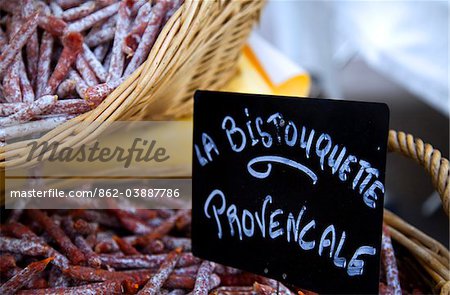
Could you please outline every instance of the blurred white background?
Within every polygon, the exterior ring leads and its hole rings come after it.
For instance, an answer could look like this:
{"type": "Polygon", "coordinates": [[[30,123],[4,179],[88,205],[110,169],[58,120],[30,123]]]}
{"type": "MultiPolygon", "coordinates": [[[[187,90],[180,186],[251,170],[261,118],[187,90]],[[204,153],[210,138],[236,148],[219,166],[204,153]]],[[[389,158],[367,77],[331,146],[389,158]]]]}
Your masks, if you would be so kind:
{"type": "MultiPolygon", "coordinates": [[[[434,145],[448,158],[449,144],[449,23],[449,1],[324,1],[268,0],[257,32],[291,59],[309,71],[315,81],[311,96],[385,102],[391,109],[391,128],[411,133],[434,145]]],[[[439,207],[440,203],[425,172],[413,162],[396,155],[388,155],[386,206],[392,209],[408,221],[448,245],[449,241],[449,220],[439,207]]]]}
{"type": "Polygon", "coordinates": [[[355,57],[360,57],[373,68],[415,94],[427,103],[448,116],[448,24],[449,1],[313,1],[273,0],[268,2],[261,22],[260,33],[269,41],[274,44],[293,60],[303,65],[313,73],[321,77],[324,89],[330,97],[342,97],[343,90],[336,78],[344,66],[355,57]]]}

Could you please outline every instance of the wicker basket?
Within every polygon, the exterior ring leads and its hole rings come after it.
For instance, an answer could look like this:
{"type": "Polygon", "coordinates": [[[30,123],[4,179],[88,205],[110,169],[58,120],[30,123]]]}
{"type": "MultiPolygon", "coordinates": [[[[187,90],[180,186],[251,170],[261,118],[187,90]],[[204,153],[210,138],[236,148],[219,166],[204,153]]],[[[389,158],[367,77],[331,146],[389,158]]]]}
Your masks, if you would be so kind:
{"type": "MultiPolygon", "coordinates": [[[[238,1],[224,0],[215,1],[211,0],[187,0],[164,27],[153,47],[146,62],[100,104],[96,109],[77,117],[42,136],[38,141],[46,141],[50,144],[55,141],[59,142],[61,147],[76,146],[96,138],[113,120],[170,119],[185,116],[192,113],[192,97],[195,89],[217,89],[224,85],[234,73],[241,50],[254,24],[259,18],[265,0],[242,0],[238,1]],[[78,123],[94,121],[103,123],[88,125],[78,123]]],[[[0,168],[9,167],[30,166],[36,163],[36,159],[25,161],[29,148],[26,141],[21,141],[0,148],[0,168]]]]}
{"type": "MultiPolygon", "coordinates": [[[[450,294],[450,254],[448,249],[443,245],[407,223],[397,216],[385,209],[384,222],[387,224],[393,239],[409,251],[423,268],[424,276],[428,275],[434,284],[434,292],[447,295],[450,294]]],[[[449,216],[450,186],[449,161],[441,156],[441,153],[430,145],[425,143],[420,139],[415,138],[411,135],[402,132],[390,131],[389,136],[388,147],[391,152],[398,152],[409,158],[413,159],[422,166],[431,175],[432,181],[442,200],[444,212],[449,216]]]]}

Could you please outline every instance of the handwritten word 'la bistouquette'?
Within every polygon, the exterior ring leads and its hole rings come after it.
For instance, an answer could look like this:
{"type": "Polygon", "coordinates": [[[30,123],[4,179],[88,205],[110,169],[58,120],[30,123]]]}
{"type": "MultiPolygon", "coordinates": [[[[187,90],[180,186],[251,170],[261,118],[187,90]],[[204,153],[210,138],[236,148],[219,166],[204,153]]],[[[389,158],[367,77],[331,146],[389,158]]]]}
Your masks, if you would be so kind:
{"type": "Polygon", "coordinates": [[[216,223],[218,238],[222,239],[224,235],[223,223],[228,225],[229,233],[232,237],[237,236],[241,240],[254,237],[256,233],[260,234],[262,238],[271,240],[280,239],[284,237],[288,243],[291,242],[297,243],[300,248],[305,251],[317,251],[318,256],[330,258],[337,268],[346,269],[348,276],[359,276],[363,274],[365,262],[361,258],[362,254],[372,256],[376,254],[376,249],[371,246],[361,246],[356,249],[349,261],[344,257],[341,256],[341,252],[344,247],[347,235],[343,230],[338,241],[337,231],[334,225],[330,224],[323,230],[319,240],[312,240],[305,237],[309,233],[314,232],[316,225],[315,219],[305,220],[306,205],[301,207],[296,219],[292,212],[285,212],[279,208],[267,208],[273,201],[271,196],[267,195],[262,204],[260,212],[255,211],[254,213],[244,208],[241,214],[238,207],[234,204],[227,204],[226,196],[221,190],[215,189],[209,195],[205,202],[203,207],[205,216],[209,219],[214,219],[216,223]]]}
{"type": "MultiPolygon", "coordinates": [[[[344,145],[334,142],[330,135],[304,126],[298,126],[294,121],[286,119],[283,114],[277,112],[265,118],[258,116],[253,119],[250,116],[248,108],[244,108],[244,113],[247,121],[240,124],[230,115],[223,117],[221,127],[232,151],[239,154],[246,149],[259,145],[267,149],[282,145],[303,150],[307,160],[313,157],[318,158],[321,171],[330,171],[333,175],[337,174],[339,180],[343,182],[351,182],[351,188],[361,194],[364,203],[370,208],[376,208],[379,193],[384,193],[384,184],[379,179],[379,170],[375,168],[368,162],[350,153],[344,145]]],[[[289,159],[282,159],[270,155],[249,160],[248,171],[254,177],[262,176],[267,177],[271,169],[271,164],[267,163],[267,170],[261,173],[256,171],[252,165],[257,162],[275,162],[287,165],[302,171],[311,178],[315,185],[318,181],[317,174],[307,167],[305,163],[299,163],[289,159]]],[[[194,146],[196,157],[202,167],[214,161],[214,157],[219,156],[221,147],[217,146],[213,138],[206,133],[202,133],[201,142],[202,150],[196,143],[194,146]]]]}

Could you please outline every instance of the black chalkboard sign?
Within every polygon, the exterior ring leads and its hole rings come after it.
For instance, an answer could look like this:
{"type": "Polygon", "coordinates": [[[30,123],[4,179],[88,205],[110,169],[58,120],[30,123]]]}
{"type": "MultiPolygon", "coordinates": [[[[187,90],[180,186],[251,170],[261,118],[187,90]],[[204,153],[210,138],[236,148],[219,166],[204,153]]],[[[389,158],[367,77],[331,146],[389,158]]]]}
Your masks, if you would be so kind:
{"type": "Polygon", "coordinates": [[[263,275],[307,289],[322,293],[377,293],[378,289],[386,154],[389,111],[385,104],[318,99],[307,99],[219,92],[197,91],[194,98],[192,248],[196,256],[263,275]]]}

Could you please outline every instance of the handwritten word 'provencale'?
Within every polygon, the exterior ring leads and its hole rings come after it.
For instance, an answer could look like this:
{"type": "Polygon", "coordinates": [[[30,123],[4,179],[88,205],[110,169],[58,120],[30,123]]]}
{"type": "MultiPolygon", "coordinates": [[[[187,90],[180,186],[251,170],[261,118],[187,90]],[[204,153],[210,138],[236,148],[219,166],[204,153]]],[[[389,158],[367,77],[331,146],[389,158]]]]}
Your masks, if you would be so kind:
{"type": "Polygon", "coordinates": [[[341,232],[339,242],[338,239],[338,231],[332,223],[324,229],[319,240],[309,240],[307,237],[309,232],[316,230],[317,222],[313,219],[306,220],[305,216],[307,209],[306,205],[302,206],[296,218],[293,212],[285,212],[279,208],[267,208],[274,202],[271,196],[267,195],[262,204],[260,211],[251,212],[247,209],[243,209],[241,214],[238,207],[234,204],[227,204],[226,196],[221,190],[215,189],[209,195],[205,202],[203,207],[204,213],[208,219],[212,219],[216,222],[218,238],[222,239],[226,230],[232,237],[236,236],[241,240],[254,237],[256,234],[260,235],[265,239],[280,239],[284,238],[287,242],[296,243],[304,251],[316,251],[317,255],[330,258],[336,267],[346,269],[348,276],[358,276],[363,274],[365,261],[361,259],[361,255],[368,255],[372,256],[376,254],[376,248],[364,245],[357,248],[354,252],[353,256],[348,260],[340,255],[345,243],[347,236],[346,231],[341,232]],[[228,227],[223,229],[223,223],[228,227]]]}

